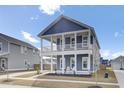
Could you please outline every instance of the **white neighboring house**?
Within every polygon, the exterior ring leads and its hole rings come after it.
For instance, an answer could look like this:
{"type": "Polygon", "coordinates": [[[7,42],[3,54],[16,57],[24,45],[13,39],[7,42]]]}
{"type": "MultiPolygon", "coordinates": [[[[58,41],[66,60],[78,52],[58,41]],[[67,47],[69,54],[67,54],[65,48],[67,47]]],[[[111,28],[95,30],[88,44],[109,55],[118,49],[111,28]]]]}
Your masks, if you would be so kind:
{"type": "Polygon", "coordinates": [[[124,56],[120,56],[116,58],[111,61],[111,65],[113,70],[117,70],[124,69],[124,56]]]}
{"type": "Polygon", "coordinates": [[[50,56],[51,58],[51,72],[53,72],[53,57],[56,57],[57,59],[57,67],[55,72],[59,74],[75,74],[79,75],[86,74],[90,74],[97,70],[98,66],[99,68],[100,60],[100,51],[99,53],[100,48],[96,35],[94,28],[85,24],[84,24],[69,17],[61,15],[60,17],[59,17],[54,21],[47,27],[38,35],[41,39],[41,70],[43,70],[43,57],[46,56],[50,56]],[[45,40],[49,41],[50,42],[49,46],[45,46],[45,40]]]}
{"type": "Polygon", "coordinates": [[[1,33],[0,34],[0,69],[2,70],[4,68],[10,70],[25,70],[29,68],[30,69],[32,69],[34,66],[34,64],[40,64],[40,59],[39,50],[35,47],[30,44],[14,38],[1,33]]]}

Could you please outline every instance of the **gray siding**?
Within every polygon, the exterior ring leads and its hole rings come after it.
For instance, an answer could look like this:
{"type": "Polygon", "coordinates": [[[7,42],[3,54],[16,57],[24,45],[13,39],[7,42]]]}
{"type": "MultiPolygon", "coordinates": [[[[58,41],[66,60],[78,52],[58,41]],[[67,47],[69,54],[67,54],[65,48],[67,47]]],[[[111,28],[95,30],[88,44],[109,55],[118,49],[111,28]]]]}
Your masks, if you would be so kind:
{"type": "Polygon", "coordinates": [[[8,52],[8,42],[5,40],[1,38],[0,37],[0,41],[2,44],[2,53],[7,52],[8,52]]]}
{"type": "Polygon", "coordinates": [[[16,45],[12,44],[10,44],[10,53],[8,57],[8,66],[10,70],[15,70],[16,69],[21,70],[22,69],[26,69],[27,67],[25,64],[25,60],[28,60],[26,61],[30,63],[30,67],[33,68],[33,65],[36,64],[40,63],[40,59],[38,55],[38,54],[33,55],[33,50],[28,48],[27,53],[26,54],[22,54],[21,51],[21,46],[16,45]]]}

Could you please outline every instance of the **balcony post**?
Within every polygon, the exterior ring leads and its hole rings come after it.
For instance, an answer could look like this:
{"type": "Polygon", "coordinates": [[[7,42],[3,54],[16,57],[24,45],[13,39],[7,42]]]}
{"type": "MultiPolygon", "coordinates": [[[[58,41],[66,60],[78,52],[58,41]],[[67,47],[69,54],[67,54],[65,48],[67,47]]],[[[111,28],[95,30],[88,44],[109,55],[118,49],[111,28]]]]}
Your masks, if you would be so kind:
{"type": "Polygon", "coordinates": [[[51,51],[53,51],[53,37],[51,35],[51,51]]]}
{"type": "Polygon", "coordinates": [[[89,32],[88,37],[88,48],[90,48],[90,31],[91,33],[90,29],[89,31],[88,34],[89,32]]]}
{"type": "Polygon", "coordinates": [[[43,72],[43,56],[41,54],[41,72],[43,72]]]}
{"type": "Polygon", "coordinates": [[[88,69],[90,72],[90,64],[91,66],[90,58],[90,54],[88,54],[88,69]]]}
{"type": "Polygon", "coordinates": [[[75,56],[75,71],[77,71],[77,54],[73,55],[75,56]]]}
{"type": "Polygon", "coordinates": [[[62,51],[64,51],[65,43],[64,34],[62,34],[62,51]]]}
{"type": "Polygon", "coordinates": [[[62,71],[63,75],[65,71],[65,59],[63,54],[62,56],[62,71]]]}
{"type": "Polygon", "coordinates": [[[43,38],[41,36],[41,53],[43,50],[43,38]]]}
{"type": "Polygon", "coordinates": [[[53,72],[53,56],[51,54],[51,72],[53,72]]]}
{"type": "Polygon", "coordinates": [[[75,50],[77,50],[77,33],[74,33],[75,39],[75,50]]]}

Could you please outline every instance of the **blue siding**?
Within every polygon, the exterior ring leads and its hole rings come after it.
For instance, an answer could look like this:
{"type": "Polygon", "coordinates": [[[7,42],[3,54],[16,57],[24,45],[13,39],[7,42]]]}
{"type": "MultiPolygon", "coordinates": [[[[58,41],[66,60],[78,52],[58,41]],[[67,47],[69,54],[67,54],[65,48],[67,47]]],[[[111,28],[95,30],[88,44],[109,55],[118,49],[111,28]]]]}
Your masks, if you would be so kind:
{"type": "MultiPolygon", "coordinates": [[[[77,71],[82,71],[82,57],[88,57],[88,54],[78,54],[77,57],[77,71]]],[[[66,67],[65,65],[66,69],[69,65],[70,67],[70,58],[75,56],[73,55],[66,55],[64,56],[65,58],[65,63],[66,67]]],[[[57,56],[57,67],[58,71],[60,67],[60,59],[62,56],[57,56]]],[[[90,62],[91,60],[91,70],[93,70],[93,60],[91,56],[90,55],[91,59],[90,62]]]]}
{"type": "Polygon", "coordinates": [[[88,57],[88,54],[80,54],[78,55],[77,56],[77,71],[82,71],[82,57],[88,57]]]}
{"type": "MultiPolygon", "coordinates": [[[[82,36],[77,36],[77,41],[75,42],[79,43],[82,43],[82,36]]],[[[65,37],[65,44],[70,44],[70,39],[72,38],[68,37],[65,37]]],[[[57,39],[57,45],[60,45],[60,40],[62,39],[58,38],[57,39]]]]}
{"type": "Polygon", "coordinates": [[[49,29],[42,35],[45,35],[54,34],[66,32],[70,32],[84,29],[88,29],[85,27],[83,27],[71,21],[64,18],[61,19],[61,20],[49,29]]]}

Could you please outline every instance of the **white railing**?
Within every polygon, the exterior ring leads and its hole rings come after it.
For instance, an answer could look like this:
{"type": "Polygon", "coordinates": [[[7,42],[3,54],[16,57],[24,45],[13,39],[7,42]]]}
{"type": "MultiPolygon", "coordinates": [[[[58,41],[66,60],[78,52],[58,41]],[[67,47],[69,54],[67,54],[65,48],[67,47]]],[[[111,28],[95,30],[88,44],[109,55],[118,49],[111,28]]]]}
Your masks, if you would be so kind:
{"type": "MultiPolygon", "coordinates": [[[[51,48],[51,46],[42,47],[44,48],[42,50],[44,51],[62,51],[63,48],[65,51],[68,50],[75,50],[75,44],[66,44],[64,45],[55,45],[53,46],[53,50],[51,48]]],[[[88,49],[88,45],[85,44],[85,45],[82,43],[77,43],[76,46],[77,50],[86,49],[88,49]]]]}

